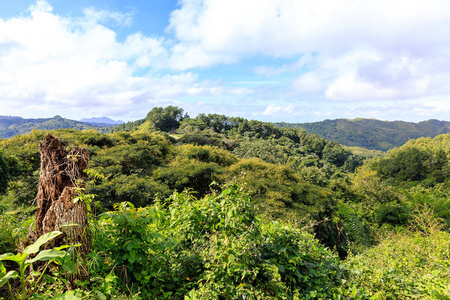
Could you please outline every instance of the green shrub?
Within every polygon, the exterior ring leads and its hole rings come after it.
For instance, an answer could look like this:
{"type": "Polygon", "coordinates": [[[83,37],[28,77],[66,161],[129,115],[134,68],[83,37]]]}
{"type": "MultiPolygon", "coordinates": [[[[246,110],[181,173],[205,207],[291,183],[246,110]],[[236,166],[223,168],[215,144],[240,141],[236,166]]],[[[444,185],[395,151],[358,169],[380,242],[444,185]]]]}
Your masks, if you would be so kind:
{"type": "MultiPolygon", "coordinates": [[[[332,252],[325,248],[310,234],[283,224],[275,222],[266,223],[257,218],[256,210],[249,196],[236,185],[225,185],[220,192],[207,195],[198,200],[190,193],[176,193],[163,202],[158,201],[151,207],[137,209],[130,204],[123,203],[116,206],[116,211],[105,213],[99,221],[99,229],[94,248],[97,257],[104,257],[99,261],[108,262],[125,285],[134,282],[138,284],[132,288],[140,291],[144,299],[236,299],[244,296],[248,299],[282,299],[337,298],[339,294],[349,292],[340,286],[345,278],[346,271],[332,252]]],[[[99,269],[104,276],[111,270],[98,263],[99,269]]]]}
{"type": "Polygon", "coordinates": [[[365,299],[450,299],[450,271],[450,233],[440,230],[441,226],[438,220],[434,218],[430,210],[425,209],[416,213],[412,227],[413,231],[405,231],[401,233],[391,233],[377,246],[357,256],[350,257],[347,262],[347,267],[353,270],[353,274],[350,278],[349,283],[356,286],[358,290],[358,295],[365,299]]]}

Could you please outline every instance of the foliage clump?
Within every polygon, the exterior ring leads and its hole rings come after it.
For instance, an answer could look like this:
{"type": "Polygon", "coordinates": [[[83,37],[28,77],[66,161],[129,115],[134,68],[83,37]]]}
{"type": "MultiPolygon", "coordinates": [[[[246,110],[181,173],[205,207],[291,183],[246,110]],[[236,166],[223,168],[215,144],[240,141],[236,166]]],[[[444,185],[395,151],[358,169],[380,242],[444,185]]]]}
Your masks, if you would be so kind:
{"type": "Polygon", "coordinates": [[[433,215],[432,211],[426,207],[420,207],[416,211],[409,230],[398,233],[390,233],[384,237],[379,245],[347,260],[346,265],[353,273],[348,282],[358,287],[358,293],[362,299],[450,299],[450,271],[450,233],[442,230],[443,226],[433,215]]]}
{"type": "Polygon", "coordinates": [[[147,208],[136,208],[130,204],[123,203],[116,206],[116,210],[103,215],[98,224],[101,234],[97,238],[97,249],[102,251],[100,256],[104,257],[120,272],[125,285],[137,282],[143,298],[198,299],[211,299],[215,298],[234,299],[272,298],[283,299],[316,297],[329,298],[336,296],[346,272],[335,255],[315,240],[313,236],[301,230],[276,222],[263,223],[257,216],[257,211],[247,195],[236,185],[223,186],[222,191],[197,199],[191,193],[176,193],[164,201],[147,208]]]}

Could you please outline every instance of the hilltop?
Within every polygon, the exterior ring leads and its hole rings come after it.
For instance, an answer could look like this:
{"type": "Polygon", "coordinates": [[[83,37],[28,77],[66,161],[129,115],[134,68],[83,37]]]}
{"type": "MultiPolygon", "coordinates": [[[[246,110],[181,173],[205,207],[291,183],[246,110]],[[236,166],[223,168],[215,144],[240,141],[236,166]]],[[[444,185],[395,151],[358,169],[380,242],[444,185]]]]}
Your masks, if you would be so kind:
{"type": "Polygon", "coordinates": [[[51,118],[31,118],[27,119],[17,116],[0,116],[0,138],[10,138],[19,135],[31,132],[33,129],[40,130],[74,129],[77,130],[91,129],[95,129],[100,130],[100,126],[91,125],[83,122],[67,119],[58,115],[51,118]]]}
{"type": "Polygon", "coordinates": [[[432,120],[424,121],[417,123],[401,121],[384,121],[373,119],[368,119],[359,118],[355,119],[344,119],[326,120],[318,122],[304,123],[275,123],[276,126],[303,129],[312,134],[316,134],[320,137],[337,142],[343,145],[360,147],[373,150],[380,150],[384,151],[401,146],[411,139],[416,139],[422,137],[434,137],[441,134],[450,133],[450,122],[446,121],[432,120]]]}

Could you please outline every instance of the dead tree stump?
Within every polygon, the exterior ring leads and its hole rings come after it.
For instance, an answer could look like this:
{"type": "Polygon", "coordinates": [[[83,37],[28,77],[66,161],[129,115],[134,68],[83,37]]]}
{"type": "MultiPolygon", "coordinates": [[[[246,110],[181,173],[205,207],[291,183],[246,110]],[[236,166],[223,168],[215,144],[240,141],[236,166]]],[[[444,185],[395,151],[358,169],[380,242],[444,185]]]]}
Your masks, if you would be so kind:
{"type": "Polygon", "coordinates": [[[79,188],[83,188],[85,175],[83,170],[87,168],[89,159],[89,155],[86,149],[76,147],[69,152],[63,148],[60,141],[49,134],[39,145],[40,156],[41,160],[39,184],[36,199],[37,204],[36,227],[34,232],[30,231],[29,238],[33,240],[42,235],[50,231],[58,230],[64,233],[60,239],[55,241],[56,246],[67,244],[82,244],[78,251],[83,254],[86,254],[90,246],[90,238],[88,228],[88,220],[86,203],[82,201],[72,201],[78,196],[79,188]]]}

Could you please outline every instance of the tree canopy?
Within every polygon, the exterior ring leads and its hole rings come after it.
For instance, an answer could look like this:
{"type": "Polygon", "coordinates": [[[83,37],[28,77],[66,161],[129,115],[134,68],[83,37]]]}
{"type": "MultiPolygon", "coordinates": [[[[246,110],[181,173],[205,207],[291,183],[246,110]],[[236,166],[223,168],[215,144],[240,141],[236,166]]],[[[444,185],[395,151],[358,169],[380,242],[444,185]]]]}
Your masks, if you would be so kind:
{"type": "Polygon", "coordinates": [[[180,126],[180,122],[184,119],[189,117],[188,114],[183,114],[184,109],[173,106],[168,106],[164,108],[162,107],[155,107],[147,114],[146,119],[153,125],[155,129],[168,132],[176,129],[180,126]]]}

